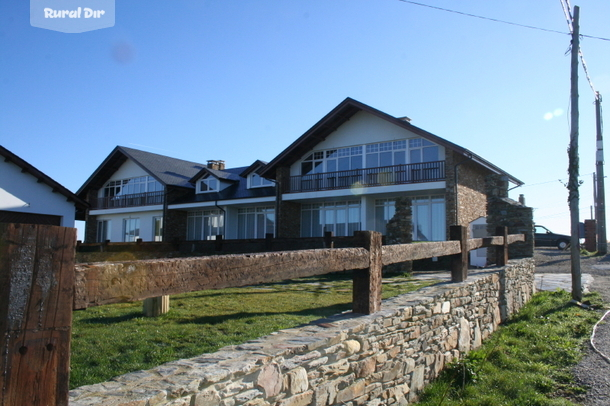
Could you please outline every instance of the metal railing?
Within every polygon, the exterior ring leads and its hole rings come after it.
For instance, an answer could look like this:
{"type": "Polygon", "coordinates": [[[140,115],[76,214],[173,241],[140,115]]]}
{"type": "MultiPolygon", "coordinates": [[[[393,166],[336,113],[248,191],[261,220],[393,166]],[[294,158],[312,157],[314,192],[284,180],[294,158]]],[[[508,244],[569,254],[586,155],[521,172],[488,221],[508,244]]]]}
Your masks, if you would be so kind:
{"type": "Polygon", "coordinates": [[[164,198],[164,191],[155,191],[157,192],[137,193],[138,194],[121,195],[109,197],[98,198],[92,202],[92,208],[95,209],[121,208],[130,207],[157,205],[163,204],[164,198]]]}
{"type": "Polygon", "coordinates": [[[288,193],[342,189],[350,188],[354,186],[367,187],[440,181],[445,180],[445,161],[430,162],[389,166],[373,168],[359,169],[294,176],[290,176],[290,186],[288,193]]]}

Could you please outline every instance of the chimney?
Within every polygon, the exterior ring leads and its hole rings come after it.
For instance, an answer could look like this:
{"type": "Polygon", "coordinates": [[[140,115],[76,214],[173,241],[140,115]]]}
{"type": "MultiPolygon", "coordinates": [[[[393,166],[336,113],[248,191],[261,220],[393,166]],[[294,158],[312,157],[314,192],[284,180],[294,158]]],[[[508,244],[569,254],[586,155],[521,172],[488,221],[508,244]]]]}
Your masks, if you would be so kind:
{"type": "Polygon", "coordinates": [[[208,160],[207,163],[207,168],[217,170],[224,170],[225,168],[225,162],[222,160],[208,160]]]}

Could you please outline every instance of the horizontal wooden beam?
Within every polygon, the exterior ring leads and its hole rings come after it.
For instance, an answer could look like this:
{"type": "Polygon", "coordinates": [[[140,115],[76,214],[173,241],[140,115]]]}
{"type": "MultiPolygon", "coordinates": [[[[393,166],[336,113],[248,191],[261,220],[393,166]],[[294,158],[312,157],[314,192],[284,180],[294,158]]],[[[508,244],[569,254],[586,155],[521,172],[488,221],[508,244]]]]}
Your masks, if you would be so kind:
{"type": "Polygon", "coordinates": [[[226,255],[160,260],[152,260],[108,263],[80,264],[76,266],[74,309],[78,309],[107,304],[142,300],[147,298],[212,289],[253,285],[353,269],[364,269],[369,267],[369,254],[365,248],[344,248],[342,249],[325,249],[234,255],[226,255]]]}
{"type": "Polygon", "coordinates": [[[438,242],[426,242],[406,244],[387,245],[382,247],[382,257],[383,265],[428,258],[457,254],[461,252],[460,241],[440,241],[438,242]]]}

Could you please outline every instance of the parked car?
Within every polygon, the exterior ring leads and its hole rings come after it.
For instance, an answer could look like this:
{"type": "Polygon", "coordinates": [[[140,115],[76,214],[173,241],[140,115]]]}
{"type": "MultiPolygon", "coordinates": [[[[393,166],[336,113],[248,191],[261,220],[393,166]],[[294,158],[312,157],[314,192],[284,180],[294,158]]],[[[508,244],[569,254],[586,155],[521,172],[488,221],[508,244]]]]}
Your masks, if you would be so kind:
{"type": "Polygon", "coordinates": [[[535,225],[535,232],[534,236],[535,242],[535,246],[556,246],[559,250],[564,250],[569,247],[571,239],[570,235],[566,235],[558,234],[554,233],[545,227],[540,225],[535,225]]]}

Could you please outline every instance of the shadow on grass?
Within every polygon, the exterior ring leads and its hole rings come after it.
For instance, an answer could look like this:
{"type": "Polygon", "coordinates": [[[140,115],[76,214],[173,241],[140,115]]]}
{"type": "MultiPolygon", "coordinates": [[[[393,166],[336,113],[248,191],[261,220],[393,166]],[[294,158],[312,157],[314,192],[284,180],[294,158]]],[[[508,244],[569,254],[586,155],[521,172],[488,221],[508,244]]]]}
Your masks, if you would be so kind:
{"type": "Polygon", "coordinates": [[[342,312],[351,308],[351,301],[350,303],[338,304],[324,307],[304,309],[302,310],[290,312],[283,311],[273,312],[240,312],[228,314],[209,316],[197,317],[190,319],[177,320],[176,322],[180,324],[187,324],[214,325],[235,320],[254,319],[252,318],[266,317],[276,315],[309,316],[313,316],[320,318],[331,316],[342,312]]]}
{"type": "Polygon", "coordinates": [[[137,312],[132,312],[122,315],[118,316],[98,317],[94,317],[82,319],[77,322],[87,324],[102,324],[100,325],[112,324],[130,321],[137,318],[142,318],[143,316],[142,312],[135,311],[137,312]]]}

